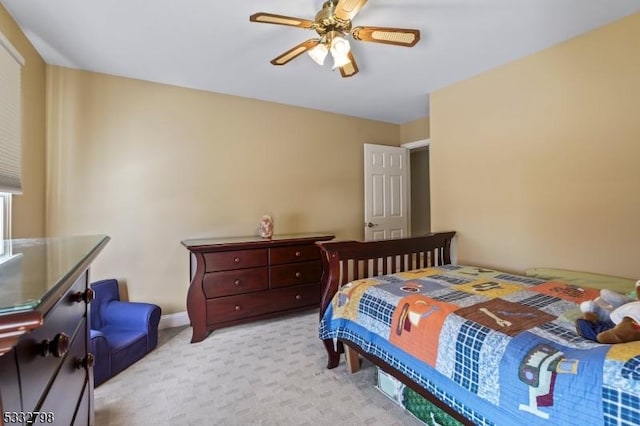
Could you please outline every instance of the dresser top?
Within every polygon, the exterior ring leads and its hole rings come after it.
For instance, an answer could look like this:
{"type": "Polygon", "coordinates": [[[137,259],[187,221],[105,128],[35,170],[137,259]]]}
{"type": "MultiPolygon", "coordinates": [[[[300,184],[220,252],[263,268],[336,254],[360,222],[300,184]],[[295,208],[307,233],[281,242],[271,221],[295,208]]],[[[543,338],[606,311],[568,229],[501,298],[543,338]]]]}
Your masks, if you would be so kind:
{"type": "Polygon", "coordinates": [[[277,246],[307,243],[318,241],[325,241],[333,239],[334,235],[323,233],[301,233],[297,234],[286,234],[274,235],[268,239],[257,236],[233,237],[212,238],[188,239],[181,241],[182,245],[190,250],[195,251],[204,249],[227,248],[244,248],[277,246]]]}
{"type": "Polygon", "coordinates": [[[75,281],[108,242],[110,238],[104,235],[89,235],[84,236],[32,239],[25,239],[5,240],[1,242],[0,259],[4,259],[0,265],[0,316],[16,312],[34,310],[43,306],[49,299],[53,300],[70,285],[75,281]]]}

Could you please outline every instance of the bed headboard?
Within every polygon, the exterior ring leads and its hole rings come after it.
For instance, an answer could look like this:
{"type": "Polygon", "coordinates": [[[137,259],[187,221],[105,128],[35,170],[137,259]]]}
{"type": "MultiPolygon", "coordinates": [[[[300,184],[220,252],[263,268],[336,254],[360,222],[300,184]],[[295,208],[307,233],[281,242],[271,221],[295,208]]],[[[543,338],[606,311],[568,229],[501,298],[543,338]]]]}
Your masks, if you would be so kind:
{"type": "Polygon", "coordinates": [[[451,242],[456,233],[452,231],[429,234],[424,236],[399,239],[364,242],[353,241],[322,242],[318,244],[321,250],[321,257],[323,264],[323,272],[321,282],[321,316],[340,287],[348,282],[359,279],[451,263],[451,242]]]}

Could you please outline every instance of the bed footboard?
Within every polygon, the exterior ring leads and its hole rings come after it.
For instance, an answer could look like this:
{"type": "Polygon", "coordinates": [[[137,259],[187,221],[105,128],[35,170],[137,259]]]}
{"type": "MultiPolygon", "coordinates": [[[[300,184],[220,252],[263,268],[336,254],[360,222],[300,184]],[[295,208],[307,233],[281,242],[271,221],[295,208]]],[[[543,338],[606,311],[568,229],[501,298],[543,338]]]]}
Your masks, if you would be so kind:
{"type": "MultiPolygon", "coordinates": [[[[320,313],[321,319],[333,297],[341,286],[351,281],[376,276],[451,263],[451,242],[456,232],[441,232],[418,237],[390,240],[364,242],[350,241],[317,243],[321,250],[321,257],[323,265],[323,272],[321,280],[321,306],[320,313]]],[[[337,367],[343,349],[340,341],[335,348],[332,340],[324,342],[328,357],[327,369],[337,367]]]]}
{"type": "Polygon", "coordinates": [[[354,280],[451,263],[451,244],[455,231],[429,234],[423,236],[400,239],[363,242],[355,241],[325,242],[319,243],[323,265],[323,273],[321,281],[321,289],[322,293],[320,313],[321,317],[335,294],[342,285],[354,280]]]}

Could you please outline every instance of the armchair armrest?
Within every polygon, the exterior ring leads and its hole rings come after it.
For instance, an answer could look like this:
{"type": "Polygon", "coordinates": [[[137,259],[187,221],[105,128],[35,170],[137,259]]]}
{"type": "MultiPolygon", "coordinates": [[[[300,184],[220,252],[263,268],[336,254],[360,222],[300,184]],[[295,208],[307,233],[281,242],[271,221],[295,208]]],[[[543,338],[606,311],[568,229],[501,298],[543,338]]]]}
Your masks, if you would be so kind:
{"type": "Polygon", "coordinates": [[[101,331],[90,329],[90,352],[94,355],[95,359],[93,368],[94,382],[94,386],[97,386],[104,382],[107,378],[111,377],[111,354],[108,341],[104,334],[101,331]]]}
{"type": "Polygon", "coordinates": [[[107,355],[109,351],[108,341],[105,336],[101,331],[92,329],[90,331],[90,338],[91,352],[95,355],[103,350],[106,350],[107,355]]]}
{"type": "Polygon", "coordinates": [[[136,330],[146,330],[151,327],[157,328],[160,317],[160,308],[156,305],[147,303],[133,302],[111,301],[107,306],[103,314],[104,321],[109,325],[118,327],[123,329],[136,330]]]}

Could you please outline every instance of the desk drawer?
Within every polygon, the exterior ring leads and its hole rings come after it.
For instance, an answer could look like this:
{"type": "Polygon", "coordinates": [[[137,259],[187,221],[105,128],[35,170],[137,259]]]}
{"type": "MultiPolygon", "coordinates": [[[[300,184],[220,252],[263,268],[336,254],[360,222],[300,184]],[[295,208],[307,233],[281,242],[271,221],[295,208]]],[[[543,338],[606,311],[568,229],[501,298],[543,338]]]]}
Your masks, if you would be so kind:
{"type": "Polygon", "coordinates": [[[319,282],[322,274],[322,266],[320,261],[317,261],[293,263],[284,265],[273,266],[270,268],[271,288],[285,287],[315,282],[319,282]]]}
{"type": "Polygon", "coordinates": [[[266,267],[259,268],[245,269],[217,272],[205,273],[203,281],[203,290],[207,298],[235,295],[254,291],[267,290],[269,281],[268,270],[266,267]]]}
{"type": "Polygon", "coordinates": [[[85,290],[87,285],[87,277],[86,273],[81,276],[45,317],[43,326],[23,336],[17,346],[17,353],[23,393],[23,411],[33,411],[58,366],[64,357],[57,358],[51,354],[45,357],[42,353],[44,340],[52,341],[58,335],[64,333],[68,338],[70,344],[78,326],[86,312],[86,305],[84,301],[77,302],[74,298],[75,293],[85,290]]]}
{"type": "Polygon", "coordinates": [[[247,250],[239,250],[224,252],[204,253],[206,272],[230,270],[244,268],[250,268],[262,266],[266,266],[268,261],[268,249],[247,250]]]}
{"type": "Polygon", "coordinates": [[[207,300],[207,320],[208,324],[212,324],[242,319],[269,313],[274,312],[308,306],[319,305],[320,299],[320,289],[318,284],[312,284],[310,285],[298,286],[234,296],[230,296],[207,300]]]}
{"type": "Polygon", "coordinates": [[[55,417],[55,424],[64,425],[72,425],[72,424],[83,388],[87,380],[87,369],[78,364],[84,360],[85,353],[86,331],[86,326],[83,320],[81,326],[54,380],[48,393],[39,410],[44,413],[53,413],[55,417]]]}
{"type": "Polygon", "coordinates": [[[314,245],[301,245],[282,247],[270,248],[270,264],[282,264],[286,263],[308,261],[320,259],[319,248],[314,245]]]}

